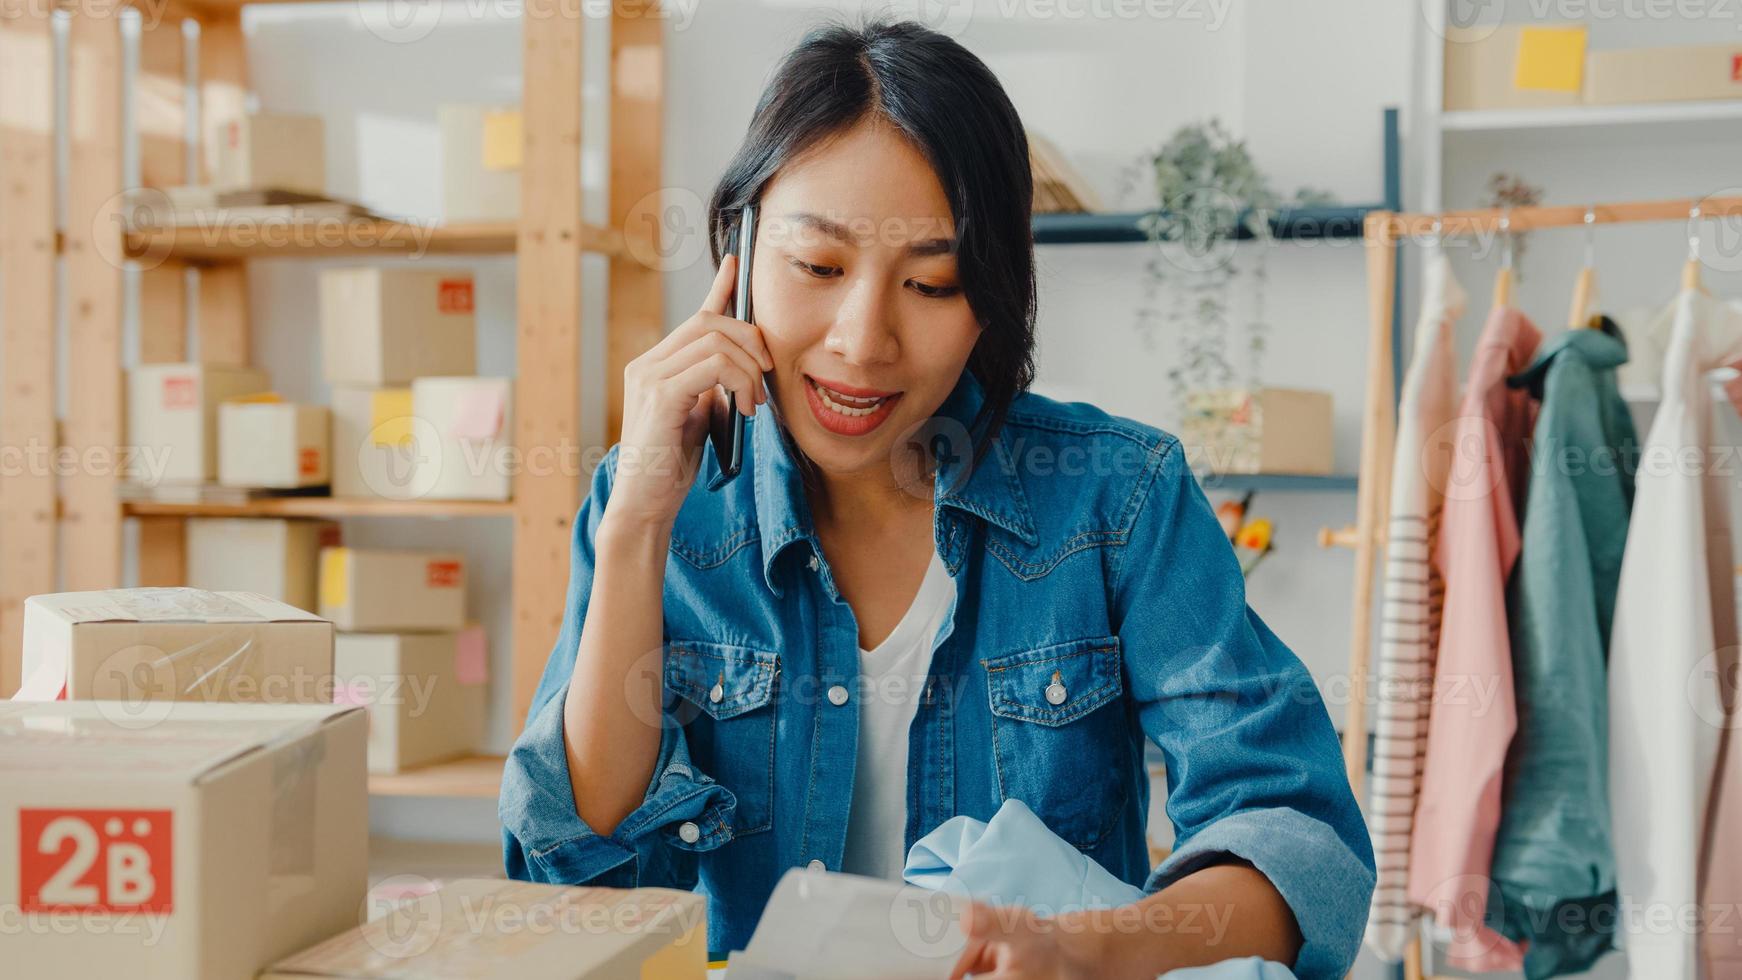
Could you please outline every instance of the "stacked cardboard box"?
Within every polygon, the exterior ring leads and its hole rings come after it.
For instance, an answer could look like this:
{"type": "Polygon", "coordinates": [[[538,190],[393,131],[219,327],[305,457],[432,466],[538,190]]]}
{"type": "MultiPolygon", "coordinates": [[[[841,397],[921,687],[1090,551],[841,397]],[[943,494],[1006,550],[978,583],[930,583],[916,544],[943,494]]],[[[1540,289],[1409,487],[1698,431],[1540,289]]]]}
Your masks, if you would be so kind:
{"type": "Polygon", "coordinates": [[[507,379],[474,377],[476,353],[474,279],[467,271],[393,268],[347,268],[326,271],[321,280],[321,313],[324,373],[333,390],[334,445],[333,484],[335,495],[411,499],[463,499],[506,500],[510,492],[507,433],[511,425],[511,389],[507,379]]]}
{"type": "Polygon", "coordinates": [[[523,138],[522,117],[517,106],[443,105],[437,112],[442,144],[444,220],[448,223],[477,222],[511,222],[518,219],[523,138]]]}
{"type": "Polygon", "coordinates": [[[340,524],[331,521],[307,519],[258,518],[191,518],[185,521],[186,584],[192,588],[212,590],[228,589],[258,593],[303,610],[318,610],[319,557],[321,549],[342,544],[340,524]]]}
{"type": "Polygon", "coordinates": [[[340,628],[335,648],[335,698],[368,707],[370,714],[369,771],[390,773],[471,753],[481,736],[486,707],[487,653],[483,628],[465,625],[465,563],[456,553],[348,548],[326,548],[321,555],[320,610],[340,628]]]}
{"type": "Polygon", "coordinates": [[[232,398],[266,392],[270,386],[266,373],[252,368],[188,363],[143,365],[129,372],[127,391],[128,456],[126,478],[152,488],[168,486],[192,487],[216,480],[219,468],[219,405],[232,398]]]}
{"type": "Polygon", "coordinates": [[[227,400],[219,407],[219,485],[232,488],[294,489],[325,485],[330,481],[330,443],[328,409],[322,405],[287,403],[271,393],[227,400]]]}

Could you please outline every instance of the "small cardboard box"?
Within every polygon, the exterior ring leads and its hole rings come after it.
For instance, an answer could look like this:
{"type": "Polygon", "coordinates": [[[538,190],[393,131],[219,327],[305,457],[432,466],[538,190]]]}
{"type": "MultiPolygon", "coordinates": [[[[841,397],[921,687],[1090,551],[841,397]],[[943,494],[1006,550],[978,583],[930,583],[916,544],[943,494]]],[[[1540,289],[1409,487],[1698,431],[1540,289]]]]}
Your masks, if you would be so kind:
{"type": "Polygon", "coordinates": [[[416,474],[413,429],[412,394],[410,387],[384,388],[337,386],[331,390],[332,436],[332,494],[336,497],[363,497],[402,500],[416,498],[416,474]]]}
{"type": "Polygon", "coordinates": [[[444,220],[449,223],[476,222],[513,222],[519,218],[520,174],[523,139],[521,112],[517,106],[444,105],[437,110],[442,146],[444,220]]]}
{"type": "Polygon", "coordinates": [[[124,699],[137,713],[150,714],[175,701],[331,703],[333,625],[314,614],[256,594],[241,592],[212,592],[190,588],[143,588],[37,595],[25,600],[23,682],[18,696],[25,700],[124,699]]]}
{"type": "Polygon", "coordinates": [[[357,267],[325,270],[320,278],[320,306],[324,375],[334,385],[369,386],[404,385],[423,375],[471,375],[476,369],[474,280],[471,272],[461,269],[357,267]]]}
{"type": "Polygon", "coordinates": [[[1236,388],[1194,392],[1187,395],[1187,413],[1181,427],[1181,438],[1195,467],[1205,467],[1216,473],[1330,474],[1333,463],[1333,415],[1331,394],[1323,392],[1274,388],[1252,390],[1236,388]]]}
{"type": "Polygon", "coordinates": [[[482,734],[487,674],[486,644],[483,629],[476,624],[456,633],[338,633],[335,644],[335,701],[366,706],[369,714],[368,767],[371,773],[393,773],[475,752],[482,734]]]}
{"type": "Polygon", "coordinates": [[[217,191],[253,190],[284,190],[316,195],[325,195],[324,125],[321,117],[270,113],[250,113],[223,126],[215,148],[215,166],[211,183],[217,191]]]}
{"type": "Polygon", "coordinates": [[[0,907],[9,910],[13,927],[0,931],[0,958],[9,977],[132,977],[244,980],[282,957],[355,925],[367,887],[367,819],[364,712],[347,706],[176,704],[172,713],[144,727],[128,720],[112,702],[0,703],[0,865],[0,907]]]}
{"type": "Polygon", "coordinates": [[[497,879],[459,879],[395,908],[365,924],[287,958],[261,974],[260,980],[371,980],[390,977],[513,978],[524,980],[702,980],[707,976],[705,897],[693,892],[654,888],[626,890],[597,887],[567,887],[497,879]]]}
{"type": "Polygon", "coordinates": [[[231,589],[260,594],[301,610],[315,610],[318,606],[319,554],[323,547],[337,547],[343,542],[338,522],[304,519],[256,518],[192,518],[185,520],[186,585],[207,590],[231,589]]]}
{"type": "Polygon", "coordinates": [[[218,470],[218,406],[228,398],[265,392],[270,388],[267,373],[250,368],[182,363],[142,365],[128,372],[128,441],[127,478],[145,485],[208,483],[216,479],[218,470]]]}
{"type": "Polygon", "coordinates": [[[513,474],[511,446],[513,417],[512,382],[505,378],[471,377],[423,377],[413,381],[414,442],[418,468],[414,481],[422,497],[434,499],[508,500],[512,493],[513,474]]]}
{"type": "Polygon", "coordinates": [[[325,485],[330,482],[330,461],[329,414],[326,406],[269,400],[244,399],[227,401],[219,406],[219,484],[229,487],[286,489],[325,485]]]}
{"type": "Polygon", "coordinates": [[[1692,45],[1593,51],[1589,57],[1584,101],[1596,105],[1610,105],[1719,99],[1742,99],[1742,42],[1724,44],[1692,45]]]}
{"type": "Polygon", "coordinates": [[[382,632],[459,630],[464,626],[465,566],[461,554],[448,552],[344,548],[324,548],[321,554],[320,612],[340,630],[382,632]]]}
{"type": "Polygon", "coordinates": [[[1581,99],[1580,90],[1567,91],[1518,88],[1516,70],[1521,37],[1527,26],[1552,26],[1548,25],[1504,25],[1466,28],[1448,27],[1444,43],[1444,77],[1443,108],[1447,111],[1550,107],[1578,105],[1581,99]]]}

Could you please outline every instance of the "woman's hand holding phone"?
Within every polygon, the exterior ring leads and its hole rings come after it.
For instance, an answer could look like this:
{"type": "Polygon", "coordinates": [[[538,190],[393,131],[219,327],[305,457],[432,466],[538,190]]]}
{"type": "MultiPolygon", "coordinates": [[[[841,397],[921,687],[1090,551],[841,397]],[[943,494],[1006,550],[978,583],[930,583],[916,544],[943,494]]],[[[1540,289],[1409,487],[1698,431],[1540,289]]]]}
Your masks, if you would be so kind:
{"type": "Polygon", "coordinates": [[[695,478],[713,412],[724,408],[715,390],[718,384],[734,394],[739,411],[749,417],[767,397],[763,375],[774,366],[758,326],[731,317],[737,258],[728,252],[721,264],[705,301],[694,315],[626,367],[624,418],[617,472],[605,517],[668,530],[695,478]]]}

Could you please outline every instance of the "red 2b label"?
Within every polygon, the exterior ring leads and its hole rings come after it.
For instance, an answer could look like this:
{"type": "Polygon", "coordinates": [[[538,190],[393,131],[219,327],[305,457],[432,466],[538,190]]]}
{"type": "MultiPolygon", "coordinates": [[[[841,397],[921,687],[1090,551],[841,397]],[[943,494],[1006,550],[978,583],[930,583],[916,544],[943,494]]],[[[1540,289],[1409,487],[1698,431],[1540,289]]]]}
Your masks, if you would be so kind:
{"type": "Polygon", "coordinates": [[[127,911],[170,913],[173,909],[172,810],[107,809],[19,809],[19,892],[23,912],[104,912],[127,911]]]}

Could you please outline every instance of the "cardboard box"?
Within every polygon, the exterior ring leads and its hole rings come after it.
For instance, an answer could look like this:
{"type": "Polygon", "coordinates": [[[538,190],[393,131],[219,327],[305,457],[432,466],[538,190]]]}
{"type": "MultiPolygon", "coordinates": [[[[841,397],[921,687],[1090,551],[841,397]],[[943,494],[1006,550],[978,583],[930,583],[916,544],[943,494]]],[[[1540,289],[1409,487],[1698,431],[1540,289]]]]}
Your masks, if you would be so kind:
{"type": "Polygon", "coordinates": [[[508,500],[512,492],[512,382],[505,378],[455,377],[424,377],[413,381],[413,433],[418,472],[414,481],[422,496],[435,499],[508,500]]]}
{"type": "Polygon", "coordinates": [[[448,552],[343,548],[324,548],[321,554],[320,612],[340,630],[387,632],[414,631],[454,631],[464,627],[465,565],[461,554],[448,552]]]}
{"type": "Polygon", "coordinates": [[[469,270],[390,267],[357,267],[325,270],[320,278],[320,306],[324,375],[334,385],[369,386],[404,385],[423,375],[470,375],[476,370],[474,278],[469,270]]]}
{"type": "Polygon", "coordinates": [[[142,365],[128,372],[127,442],[131,450],[125,471],[128,479],[146,485],[205,483],[216,479],[218,467],[218,406],[229,398],[269,391],[270,385],[267,373],[252,368],[182,363],[142,365]]]}
{"type": "Polygon", "coordinates": [[[1190,393],[1180,435],[1194,468],[1205,468],[1217,473],[1330,474],[1333,462],[1333,411],[1330,393],[1276,388],[1251,390],[1234,388],[1190,393]]]}
{"type": "Polygon", "coordinates": [[[173,714],[143,728],[117,718],[108,702],[10,703],[0,707],[0,831],[6,874],[0,874],[0,908],[8,909],[11,927],[0,931],[0,958],[9,977],[117,977],[246,980],[278,959],[356,924],[366,886],[367,822],[364,713],[348,706],[176,704],[173,714]]]}
{"type": "Polygon", "coordinates": [[[396,977],[493,978],[510,976],[520,980],[701,980],[707,976],[705,897],[693,892],[653,888],[626,890],[597,887],[566,887],[496,879],[460,879],[397,907],[378,918],[280,962],[262,974],[260,980],[358,979],[396,977]]]}
{"type": "Polygon", "coordinates": [[[331,703],[333,625],[317,616],[260,595],[243,592],[212,592],[189,588],[144,588],[37,595],[25,600],[22,700],[123,700],[141,717],[162,713],[175,701],[219,701],[288,703],[331,703]]]}
{"type": "Polygon", "coordinates": [[[211,183],[217,191],[252,190],[283,190],[315,195],[325,195],[324,123],[320,117],[269,113],[251,113],[224,125],[217,143],[211,183]]]}
{"type": "Polygon", "coordinates": [[[1589,57],[1584,101],[1596,105],[1610,105],[1719,99],[1742,99],[1742,42],[1726,44],[1694,45],[1593,51],[1589,57]]]}
{"type": "Polygon", "coordinates": [[[1581,100],[1581,92],[1517,88],[1517,61],[1522,33],[1529,25],[1504,25],[1467,28],[1448,27],[1444,43],[1444,80],[1443,107],[1445,111],[1550,107],[1578,105],[1581,100]]]}
{"type": "Polygon", "coordinates": [[[190,518],[185,521],[186,584],[192,588],[209,590],[230,589],[260,594],[301,610],[318,609],[319,553],[322,548],[342,545],[340,524],[330,521],[306,519],[254,518],[190,518]]]}
{"type": "Polygon", "coordinates": [[[479,222],[510,222],[518,220],[523,128],[518,106],[444,105],[437,109],[442,148],[444,219],[445,223],[479,222]]]}
{"type": "Polygon", "coordinates": [[[244,399],[223,402],[219,407],[219,484],[229,487],[290,489],[325,485],[330,482],[330,461],[329,414],[326,406],[275,401],[259,401],[244,399]]]}
{"type": "Polygon", "coordinates": [[[387,388],[337,386],[331,390],[332,466],[331,493],[336,497],[363,497],[401,500],[417,498],[411,388],[407,387],[387,388]]]}
{"type": "Polygon", "coordinates": [[[368,767],[371,773],[392,773],[473,753],[482,737],[487,675],[486,643],[483,629],[475,624],[457,633],[339,633],[335,642],[335,702],[366,706],[369,714],[368,767]]]}

